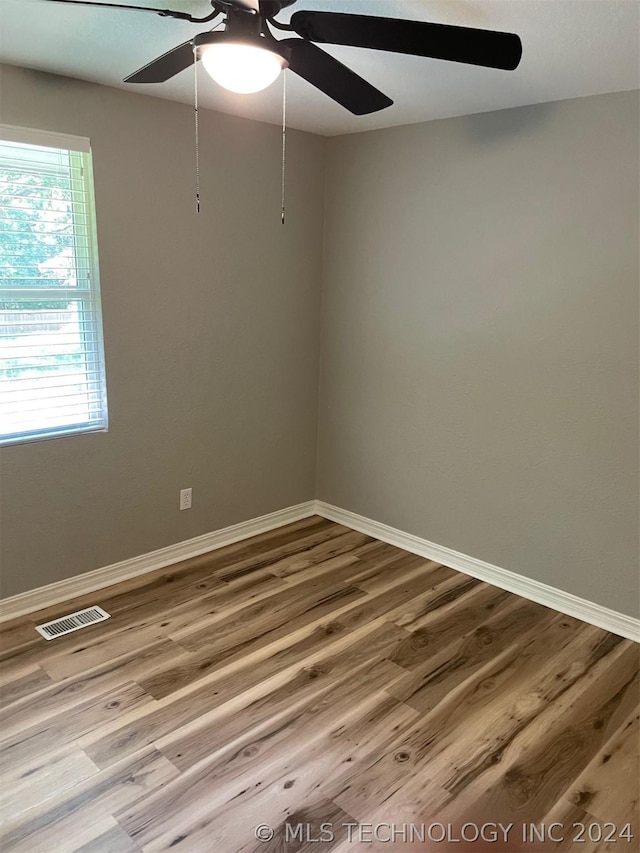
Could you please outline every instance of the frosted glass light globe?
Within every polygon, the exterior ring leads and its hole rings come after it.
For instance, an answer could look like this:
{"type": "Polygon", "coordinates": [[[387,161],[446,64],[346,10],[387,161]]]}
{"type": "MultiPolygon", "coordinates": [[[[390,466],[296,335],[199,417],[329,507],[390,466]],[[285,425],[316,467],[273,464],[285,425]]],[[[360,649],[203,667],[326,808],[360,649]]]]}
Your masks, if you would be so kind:
{"type": "Polygon", "coordinates": [[[231,91],[241,94],[255,93],[266,88],[276,80],[286,63],[280,56],[262,47],[237,43],[222,43],[211,45],[202,50],[201,58],[206,71],[218,84],[231,91]]]}

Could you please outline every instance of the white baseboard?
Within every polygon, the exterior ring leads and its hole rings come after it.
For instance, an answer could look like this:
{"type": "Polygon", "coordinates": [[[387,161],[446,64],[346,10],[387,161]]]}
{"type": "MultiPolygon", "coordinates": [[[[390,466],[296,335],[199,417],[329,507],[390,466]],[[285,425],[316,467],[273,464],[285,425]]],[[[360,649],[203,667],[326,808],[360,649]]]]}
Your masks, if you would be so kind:
{"type": "Polygon", "coordinates": [[[429,541],[365,517],[321,501],[315,501],[315,514],[344,525],[405,550],[435,561],[508,591],[626,638],[640,642],[640,620],[615,611],[567,592],[429,541]]]}
{"type": "Polygon", "coordinates": [[[104,567],[0,600],[0,623],[56,604],[72,598],[96,591],[128,579],[180,562],[288,524],[315,514],[315,501],[308,501],[178,543],[104,567]]]}
{"type": "Polygon", "coordinates": [[[373,520],[321,501],[308,501],[136,557],[0,600],[0,623],[109,586],[217,549],[316,514],[408,551],[438,562],[486,582],[629,639],[640,642],[640,620],[615,611],[551,586],[504,569],[373,520]]]}

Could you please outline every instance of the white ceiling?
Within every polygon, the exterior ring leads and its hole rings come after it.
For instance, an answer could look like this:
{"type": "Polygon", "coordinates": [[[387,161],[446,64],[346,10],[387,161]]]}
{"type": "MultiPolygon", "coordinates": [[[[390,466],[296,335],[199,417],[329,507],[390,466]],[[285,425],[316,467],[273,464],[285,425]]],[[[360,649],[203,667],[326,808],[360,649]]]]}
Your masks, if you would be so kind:
{"type": "MultiPolygon", "coordinates": [[[[288,125],[328,136],[601,93],[633,89],[640,87],[640,0],[298,0],[295,5],[279,16],[285,22],[296,9],[327,10],[423,20],[519,33],[523,43],[523,59],[518,69],[512,72],[346,47],[323,47],[394,99],[394,106],[369,116],[355,117],[292,73],[287,76],[288,125]]],[[[65,6],[38,0],[0,0],[0,61],[106,84],[163,98],[193,103],[193,73],[189,69],[164,84],[133,85],[122,83],[122,77],[190,37],[219,23],[196,25],[143,12],[65,6]]],[[[282,86],[278,83],[262,93],[246,96],[232,95],[219,87],[199,68],[200,105],[273,123],[280,122],[282,86]]],[[[210,11],[208,0],[127,0],[134,4],[178,9],[202,17],[210,11]]]]}

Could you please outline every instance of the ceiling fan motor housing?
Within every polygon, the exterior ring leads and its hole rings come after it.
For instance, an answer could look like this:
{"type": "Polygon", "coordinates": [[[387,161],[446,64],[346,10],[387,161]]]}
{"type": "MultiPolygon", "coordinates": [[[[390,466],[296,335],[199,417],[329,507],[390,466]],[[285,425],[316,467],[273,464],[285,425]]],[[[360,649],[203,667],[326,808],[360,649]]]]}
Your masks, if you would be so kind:
{"type": "MultiPolygon", "coordinates": [[[[276,15],[283,9],[293,4],[297,0],[259,0],[259,5],[260,13],[263,18],[270,18],[276,15]]],[[[226,9],[235,8],[246,13],[246,9],[239,6],[237,0],[214,0],[214,5],[226,9]]]]}
{"type": "Polygon", "coordinates": [[[225,33],[229,38],[246,39],[254,39],[260,36],[262,29],[262,20],[261,15],[249,14],[244,10],[234,7],[230,7],[227,12],[225,33]]]}
{"type": "Polygon", "coordinates": [[[277,54],[281,58],[283,69],[289,66],[291,55],[291,48],[286,44],[265,38],[261,33],[259,27],[258,30],[242,26],[237,29],[233,26],[223,31],[216,31],[197,34],[191,42],[197,47],[199,56],[206,47],[213,44],[245,44],[249,46],[265,49],[277,54]]]}
{"type": "Polygon", "coordinates": [[[260,0],[260,11],[263,17],[270,18],[278,14],[282,9],[288,7],[297,1],[295,0],[260,0]]]}

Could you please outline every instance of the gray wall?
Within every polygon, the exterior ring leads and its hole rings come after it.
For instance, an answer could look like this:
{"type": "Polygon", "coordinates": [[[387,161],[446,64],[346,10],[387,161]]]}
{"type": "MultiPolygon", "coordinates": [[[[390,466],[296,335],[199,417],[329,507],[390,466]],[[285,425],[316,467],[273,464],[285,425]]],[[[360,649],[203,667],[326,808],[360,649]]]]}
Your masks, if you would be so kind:
{"type": "Polygon", "coordinates": [[[638,613],[638,92],[593,97],[336,138],[328,144],[318,498],[629,614],[638,613]]]}
{"type": "Polygon", "coordinates": [[[93,142],[111,431],[0,450],[0,529],[3,596],[55,581],[314,497],[325,152],[328,146],[324,251],[323,342],[316,497],[634,615],[638,597],[638,93],[607,95],[330,139],[290,133],[287,226],[279,225],[279,129],[201,110],[203,213],[194,215],[192,111],[184,105],[5,66],[0,75],[0,121],[89,136],[93,142]],[[194,509],[178,512],[178,490],[194,488],[194,509]]]}
{"type": "Polygon", "coordinates": [[[280,225],[280,135],[279,128],[201,110],[202,214],[194,215],[193,112],[186,106],[77,81],[4,66],[0,75],[0,121],[90,137],[93,146],[110,421],[109,433],[71,437],[4,449],[0,452],[2,569],[2,595],[8,595],[99,567],[312,498],[314,494],[325,141],[309,134],[291,132],[288,147],[288,217],[286,227],[280,225]],[[193,487],[193,510],[178,512],[179,488],[193,487]]]}

